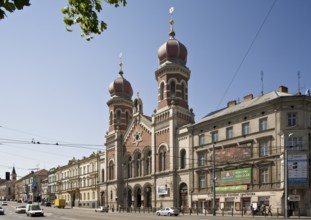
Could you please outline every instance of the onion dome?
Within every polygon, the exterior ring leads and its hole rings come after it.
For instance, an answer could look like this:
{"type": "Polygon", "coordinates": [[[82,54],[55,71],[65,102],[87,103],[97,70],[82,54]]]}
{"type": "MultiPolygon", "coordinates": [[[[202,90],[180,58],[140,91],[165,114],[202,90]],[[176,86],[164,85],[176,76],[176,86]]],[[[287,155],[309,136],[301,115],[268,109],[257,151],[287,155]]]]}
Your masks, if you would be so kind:
{"type": "Polygon", "coordinates": [[[122,62],[121,61],[120,66],[119,77],[110,83],[109,88],[109,92],[111,96],[111,97],[115,96],[127,98],[131,99],[131,98],[133,94],[133,90],[131,85],[129,81],[126,80],[123,76],[122,66],[122,62]]]}
{"type": "Polygon", "coordinates": [[[182,43],[175,39],[175,33],[173,29],[174,19],[173,21],[172,15],[174,10],[172,7],[170,10],[171,17],[170,21],[171,29],[169,33],[170,39],[166,42],[159,48],[158,53],[158,57],[159,63],[160,65],[166,62],[177,63],[182,65],[186,65],[187,61],[187,49],[182,43]]]}

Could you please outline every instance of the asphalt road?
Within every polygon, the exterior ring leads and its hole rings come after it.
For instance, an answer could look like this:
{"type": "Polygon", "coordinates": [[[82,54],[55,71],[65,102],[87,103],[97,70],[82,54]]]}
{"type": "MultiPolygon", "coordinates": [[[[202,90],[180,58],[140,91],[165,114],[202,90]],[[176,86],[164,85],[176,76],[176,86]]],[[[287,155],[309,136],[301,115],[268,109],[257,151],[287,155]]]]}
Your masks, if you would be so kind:
{"type": "MultiPolygon", "coordinates": [[[[200,215],[193,214],[190,216],[189,214],[185,215],[173,216],[169,217],[163,216],[157,216],[152,213],[134,213],[118,212],[98,213],[93,209],[79,208],[69,208],[61,209],[50,207],[42,207],[45,215],[44,220],[53,220],[57,219],[62,220],[100,220],[104,219],[111,220],[158,220],[179,219],[210,220],[216,219],[219,220],[224,220],[243,219],[247,220],[262,219],[267,219],[276,218],[276,216],[270,217],[265,218],[264,216],[255,216],[255,219],[251,216],[244,216],[243,218],[240,216],[222,216],[200,215]]],[[[19,214],[15,213],[15,208],[18,204],[15,202],[8,202],[8,206],[4,206],[5,211],[5,215],[0,215],[0,220],[21,220],[26,219],[28,220],[32,218],[25,215],[27,214],[19,214]]],[[[43,218],[41,217],[32,217],[35,218],[43,218]]]]}

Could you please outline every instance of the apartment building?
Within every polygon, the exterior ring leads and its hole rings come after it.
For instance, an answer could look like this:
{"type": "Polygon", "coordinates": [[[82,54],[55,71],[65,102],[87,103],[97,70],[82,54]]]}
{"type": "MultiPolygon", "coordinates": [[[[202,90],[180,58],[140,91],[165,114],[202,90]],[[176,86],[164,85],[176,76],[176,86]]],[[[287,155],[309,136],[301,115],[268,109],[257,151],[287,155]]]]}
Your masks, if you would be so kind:
{"type": "Polygon", "coordinates": [[[310,215],[310,198],[311,194],[309,177],[310,173],[309,163],[310,159],[311,115],[311,97],[307,95],[288,93],[288,88],[280,86],[278,91],[274,91],[254,98],[252,94],[245,96],[243,101],[239,103],[235,101],[229,102],[226,108],[212,112],[198,122],[188,126],[179,133],[179,145],[192,150],[191,156],[187,162],[192,169],[189,173],[192,179],[188,196],[191,201],[191,206],[202,211],[212,211],[214,195],[217,212],[226,211],[242,212],[241,210],[249,210],[252,204],[253,208],[263,205],[273,207],[273,212],[284,213],[285,196],[288,195],[288,209],[303,215],[310,215]],[[288,160],[284,159],[285,153],[288,153],[288,160]],[[215,193],[212,191],[215,183],[215,193]]]}
{"type": "Polygon", "coordinates": [[[66,199],[67,206],[84,207],[94,208],[98,206],[99,202],[98,192],[99,186],[98,173],[99,157],[100,153],[93,153],[88,157],[84,157],[81,159],[73,159],[69,161],[67,165],[57,167],[50,176],[50,180],[54,180],[53,179],[55,175],[55,182],[49,183],[51,188],[51,193],[53,188],[55,185],[55,198],[66,199]]]}

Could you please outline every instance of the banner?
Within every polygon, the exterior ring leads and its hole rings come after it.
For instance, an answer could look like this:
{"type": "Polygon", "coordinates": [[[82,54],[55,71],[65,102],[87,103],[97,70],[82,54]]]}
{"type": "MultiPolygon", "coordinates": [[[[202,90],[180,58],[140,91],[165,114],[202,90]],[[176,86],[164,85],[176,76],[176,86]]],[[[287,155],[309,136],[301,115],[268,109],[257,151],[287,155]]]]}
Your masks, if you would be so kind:
{"type": "Polygon", "coordinates": [[[215,190],[217,193],[223,192],[234,191],[240,191],[247,190],[247,185],[238,185],[236,186],[226,186],[216,187],[215,190]]]}
{"type": "Polygon", "coordinates": [[[251,183],[251,180],[252,168],[245,168],[241,169],[231,170],[226,171],[222,171],[221,174],[220,184],[223,185],[233,185],[242,184],[251,183]]]}

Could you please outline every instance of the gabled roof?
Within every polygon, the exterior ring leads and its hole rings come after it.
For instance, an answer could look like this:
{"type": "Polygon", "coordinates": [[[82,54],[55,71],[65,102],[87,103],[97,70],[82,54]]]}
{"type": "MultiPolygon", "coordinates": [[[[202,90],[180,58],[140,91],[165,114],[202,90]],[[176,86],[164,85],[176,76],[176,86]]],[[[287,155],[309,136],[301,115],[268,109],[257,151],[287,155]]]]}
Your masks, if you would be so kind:
{"type": "Polygon", "coordinates": [[[283,97],[290,96],[294,96],[294,94],[287,93],[285,92],[273,91],[271,92],[254,98],[250,100],[244,101],[235,105],[217,110],[211,112],[204,117],[195,124],[201,123],[205,121],[211,120],[211,119],[219,117],[243,110],[247,108],[250,108],[278,98],[283,97]]]}

